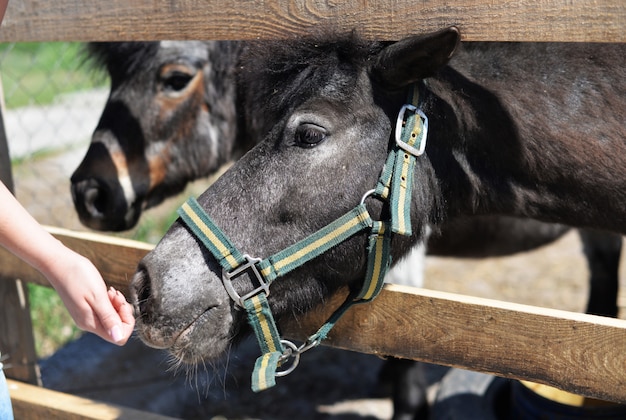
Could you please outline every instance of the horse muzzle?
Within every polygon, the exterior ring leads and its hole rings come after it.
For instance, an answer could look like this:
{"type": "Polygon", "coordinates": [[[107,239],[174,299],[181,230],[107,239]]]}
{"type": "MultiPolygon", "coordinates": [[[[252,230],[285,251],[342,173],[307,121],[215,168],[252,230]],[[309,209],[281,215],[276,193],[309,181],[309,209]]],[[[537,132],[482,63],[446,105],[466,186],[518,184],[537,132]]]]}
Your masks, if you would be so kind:
{"type": "Polygon", "coordinates": [[[142,210],[126,200],[121,185],[112,185],[96,178],[88,178],[80,180],[73,176],[72,178],[71,193],[76,211],[82,224],[92,229],[103,231],[121,231],[130,229],[135,226],[142,210]]]}

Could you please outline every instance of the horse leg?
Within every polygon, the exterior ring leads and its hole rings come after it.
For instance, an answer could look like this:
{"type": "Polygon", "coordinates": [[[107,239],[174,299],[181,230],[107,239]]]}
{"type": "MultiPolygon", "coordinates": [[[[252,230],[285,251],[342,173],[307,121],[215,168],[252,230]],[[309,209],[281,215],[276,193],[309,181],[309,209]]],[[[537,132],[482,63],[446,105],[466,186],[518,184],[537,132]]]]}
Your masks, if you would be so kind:
{"type": "Polygon", "coordinates": [[[430,410],[427,398],[427,392],[428,382],[425,373],[425,364],[410,360],[391,358],[386,361],[381,372],[381,381],[387,380],[391,382],[392,391],[393,413],[392,420],[424,420],[428,419],[430,410]]]}
{"type": "Polygon", "coordinates": [[[590,314],[612,317],[617,317],[618,313],[617,301],[619,276],[618,272],[622,245],[622,235],[594,230],[578,229],[583,245],[583,250],[587,259],[590,275],[590,285],[588,305],[586,312],[590,314]]]}

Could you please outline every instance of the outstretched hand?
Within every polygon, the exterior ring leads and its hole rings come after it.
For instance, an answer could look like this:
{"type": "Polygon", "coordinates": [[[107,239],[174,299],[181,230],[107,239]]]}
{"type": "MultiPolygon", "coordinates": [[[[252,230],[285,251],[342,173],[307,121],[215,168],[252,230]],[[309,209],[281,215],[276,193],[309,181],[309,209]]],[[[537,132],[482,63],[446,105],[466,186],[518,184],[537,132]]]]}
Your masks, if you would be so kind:
{"type": "Polygon", "coordinates": [[[78,327],[86,331],[91,332],[112,343],[119,345],[125,344],[132,333],[135,323],[132,306],[127,302],[123,294],[112,287],[107,290],[101,275],[89,260],[68,250],[71,256],[68,263],[63,266],[62,277],[56,277],[52,272],[49,276],[49,280],[53,284],[78,327]]]}
{"type": "Polygon", "coordinates": [[[121,293],[112,288],[108,290],[100,273],[90,260],[63,245],[40,225],[19,203],[4,184],[0,182],[0,200],[2,207],[0,214],[0,244],[42,273],[56,290],[79,328],[96,334],[107,341],[120,345],[125,344],[132,333],[135,323],[132,308],[121,293]]]}

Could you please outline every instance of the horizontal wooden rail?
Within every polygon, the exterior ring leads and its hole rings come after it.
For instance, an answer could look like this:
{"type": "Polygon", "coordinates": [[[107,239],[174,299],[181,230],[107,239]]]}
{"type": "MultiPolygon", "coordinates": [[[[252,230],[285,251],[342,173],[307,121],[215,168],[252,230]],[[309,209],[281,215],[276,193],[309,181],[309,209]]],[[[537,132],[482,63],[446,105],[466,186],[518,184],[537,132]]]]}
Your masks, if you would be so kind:
{"type": "Polygon", "coordinates": [[[451,25],[460,27],[465,40],[502,41],[626,42],[626,5],[623,0],[503,0],[499,1],[487,0],[373,0],[365,2],[358,0],[293,1],[271,0],[135,0],[112,0],[104,2],[93,0],[61,0],[49,2],[30,0],[10,1],[0,33],[0,42],[13,41],[105,41],[183,39],[256,39],[277,38],[304,33],[323,24],[341,30],[359,29],[366,37],[394,40],[410,34],[427,32],[451,25]]]}
{"type": "MultiPolygon", "coordinates": [[[[337,323],[325,344],[335,347],[365,353],[416,360],[471,370],[514,379],[522,379],[549,385],[580,395],[618,402],[626,403],[626,321],[435,291],[387,284],[377,299],[370,304],[355,306],[337,323]]],[[[336,298],[333,302],[284,329],[285,336],[303,339],[315,332],[341,300],[336,298]]]]}
{"type": "MultiPolygon", "coordinates": [[[[373,303],[354,307],[338,323],[325,344],[345,349],[384,356],[392,356],[463,368],[510,378],[530,380],[554,386],[581,395],[626,403],[626,321],[433,291],[388,285],[373,303]]],[[[139,242],[113,238],[105,235],[80,233],[50,228],[54,235],[70,247],[90,258],[101,271],[107,282],[125,292],[139,259],[153,247],[139,242]]],[[[317,311],[284,327],[284,333],[289,337],[303,339],[314,332],[341,300],[339,296],[317,311]]],[[[30,280],[34,271],[7,252],[1,252],[0,265],[10,276],[30,280]]],[[[37,273],[37,283],[46,284],[37,273]]]]}
{"type": "Polygon", "coordinates": [[[174,418],[114,405],[51,390],[13,380],[8,380],[9,391],[11,398],[15,419],[46,420],[129,420],[135,419],[148,420],[165,420],[174,418]]]}
{"type": "MultiPolygon", "coordinates": [[[[47,226],[46,229],[70,248],[90,259],[96,265],[106,282],[128,296],[128,285],[135,271],[139,261],[153,246],[145,243],[96,233],[84,232],[78,232],[65,229],[47,226]]],[[[37,271],[14,256],[0,246],[0,268],[2,276],[9,279],[16,278],[41,285],[50,286],[46,278],[37,271]]]]}

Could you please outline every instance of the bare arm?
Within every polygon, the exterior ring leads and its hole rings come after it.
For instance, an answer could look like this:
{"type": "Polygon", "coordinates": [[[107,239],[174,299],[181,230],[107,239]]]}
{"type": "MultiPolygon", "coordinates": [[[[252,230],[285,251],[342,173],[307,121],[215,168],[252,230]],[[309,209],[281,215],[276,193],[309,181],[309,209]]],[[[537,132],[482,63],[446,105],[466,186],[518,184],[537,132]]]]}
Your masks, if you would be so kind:
{"type": "Polygon", "coordinates": [[[21,259],[41,272],[58,292],[71,315],[79,328],[95,333],[104,339],[119,345],[126,343],[134,328],[134,319],[131,307],[120,292],[112,288],[108,290],[100,274],[94,265],[86,258],[66,247],[43,228],[19,203],[4,184],[0,183],[0,244],[21,259]]]}

